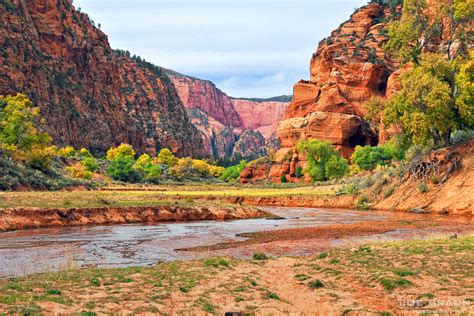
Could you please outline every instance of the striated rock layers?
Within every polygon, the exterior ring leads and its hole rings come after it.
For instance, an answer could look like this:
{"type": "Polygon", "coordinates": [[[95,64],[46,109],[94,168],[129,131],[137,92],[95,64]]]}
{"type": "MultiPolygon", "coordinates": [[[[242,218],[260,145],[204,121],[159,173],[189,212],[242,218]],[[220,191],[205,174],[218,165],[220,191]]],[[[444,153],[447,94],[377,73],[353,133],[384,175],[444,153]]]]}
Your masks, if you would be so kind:
{"type": "Polygon", "coordinates": [[[168,70],[167,72],[171,78],[192,122],[198,129],[204,142],[204,147],[211,156],[216,159],[222,158],[226,159],[255,158],[266,154],[266,146],[273,146],[278,125],[288,105],[286,101],[258,99],[237,99],[229,97],[211,82],[187,76],[168,70]]]}
{"type": "Polygon", "coordinates": [[[395,69],[394,65],[383,52],[382,45],[386,39],[386,32],[384,20],[394,12],[389,9],[377,4],[371,4],[357,10],[348,21],[344,23],[327,38],[320,42],[317,52],[313,54],[310,64],[310,81],[301,81],[294,86],[294,100],[286,112],[278,133],[283,148],[293,148],[299,139],[314,138],[327,140],[338,148],[343,156],[349,157],[356,145],[377,144],[378,136],[369,127],[363,119],[365,112],[364,104],[371,96],[384,96],[387,89],[387,81],[390,75],[395,69]]]}
{"type": "Polygon", "coordinates": [[[116,52],[111,49],[107,37],[86,15],[75,10],[71,0],[12,0],[0,2],[0,95],[24,93],[39,106],[46,121],[47,130],[58,145],[72,145],[76,147],[86,147],[96,152],[103,152],[111,146],[124,142],[129,143],[142,152],[155,153],[160,147],[170,147],[178,155],[206,155],[199,132],[191,123],[171,80],[157,67],[138,58],[130,58],[129,54],[116,52]]]}

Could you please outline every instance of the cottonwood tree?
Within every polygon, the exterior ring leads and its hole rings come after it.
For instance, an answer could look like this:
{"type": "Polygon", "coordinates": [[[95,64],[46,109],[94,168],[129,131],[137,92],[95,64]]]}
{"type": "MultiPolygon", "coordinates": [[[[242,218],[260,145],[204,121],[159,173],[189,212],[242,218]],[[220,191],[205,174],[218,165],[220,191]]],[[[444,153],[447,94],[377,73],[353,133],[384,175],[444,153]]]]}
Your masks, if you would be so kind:
{"type": "Polygon", "coordinates": [[[383,119],[384,124],[388,126],[395,124],[399,125],[415,144],[425,144],[431,140],[438,146],[447,145],[450,141],[450,136],[453,131],[474,127],[473,82],[473,55],[469,48],[472,43],[472,32],[469,25],[474,15],[474,0],[450,0],[445,3],[434,7],[430,7],[431,15],[427,15],[428,9],[424,0],[405,0],[400,20],[392,23],[389,32],[389,39],[385,46],[386,51],[393,54],[403,63],[411,63],[413,67],[400,77],[400,91],[393,96],[384,106],[383,119]],[[433,53],[430,45],[433,38],[440,38],[444,29],[449,34],[446,40],[446,49],[439,48],[433,53]]]}

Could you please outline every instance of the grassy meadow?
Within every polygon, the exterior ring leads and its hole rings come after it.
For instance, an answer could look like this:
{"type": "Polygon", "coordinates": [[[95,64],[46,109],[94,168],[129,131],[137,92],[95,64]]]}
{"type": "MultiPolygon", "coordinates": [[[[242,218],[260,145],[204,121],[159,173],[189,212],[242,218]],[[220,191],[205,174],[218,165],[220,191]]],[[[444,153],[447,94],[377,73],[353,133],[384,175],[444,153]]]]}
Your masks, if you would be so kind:
{"type": "Polygon", "coordinates": [[[22,192],[0,192],[0,208],[27,207],[55,208],[92,207],[115,206],[152,206],[166,204],[176,201],[197,202],[193,199],[201,198],[214,197],[220,198],[245,196],[254,197],[306,196],[312,196],[334,194],[333,188],[329,186],[323,187],[305,186],[307,187],[292,187],[270,188],[248,186],[231,186],[198,184],[200,185],[168,186],[147,186],[141,187],[137,186],[117,187],[112,187],[104,190],[82,191],[44,191],[22,192]]]}

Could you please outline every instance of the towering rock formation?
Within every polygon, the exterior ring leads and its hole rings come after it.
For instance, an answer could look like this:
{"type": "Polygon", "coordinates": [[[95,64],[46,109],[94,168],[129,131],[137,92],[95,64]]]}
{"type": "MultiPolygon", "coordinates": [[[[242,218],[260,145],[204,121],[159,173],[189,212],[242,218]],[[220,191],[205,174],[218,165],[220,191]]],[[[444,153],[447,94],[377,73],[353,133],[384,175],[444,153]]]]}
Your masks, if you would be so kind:
{"type": "Polygon", "coordinates": [[[241,99],[231,98],[215,86],[213,82],[183,75],[170,70],[165,70],[172,80],[181,99],[187,110],[192,122],[201,133],[205,148],[215,159],[224,158],[231,158],[238,159],[242,157],[252,159],[266,154],[266,146],[274,144],[278,125],[288,105],[287,100],[276,99],[268,101],[264,99],[241,99]]]}
{"type": "Polygon", "coordinates": [[[382,46],[386,38],[386,29],[384,21],[395,13],[392,10],[379,4],[370,4],[357,10],[348,21],[332,32],[331,36],[320,42],[317,51],[313,54],[310,64],[310,81],[301,81],[294,86],[294,99],[285,115],[278,132],[283,148],[293,148],[299,139],[315,138],[327,140],[340,150],[343,156],[349,157],[356,145],[377,145],[378,137],[369,127],[363,119],[366,112],[364,105],[371,96],[384,96],[387,88],[387,81],[391,73],[396,69],[396,65],[385,55],[382,46]]]}
{"type": "Polygon", "coordinates": [[[160,147],[170,147],[178,155],[206,155],[199,132],[191,123],[171,81],[159,68],[138,58],[130,58],[127,54],[114,52],[109,45],[107,37],[86,15],[75,10],[71,0],[6,0],[0,2],[0,95],[24,93],[39,106],[46,121],[47,130],[58,145],[72,145],[76,147],[87,147],[96,152],[103,152],[111,146],[124,142],[129,143],[141,152],[155,153],[160,147]]]}

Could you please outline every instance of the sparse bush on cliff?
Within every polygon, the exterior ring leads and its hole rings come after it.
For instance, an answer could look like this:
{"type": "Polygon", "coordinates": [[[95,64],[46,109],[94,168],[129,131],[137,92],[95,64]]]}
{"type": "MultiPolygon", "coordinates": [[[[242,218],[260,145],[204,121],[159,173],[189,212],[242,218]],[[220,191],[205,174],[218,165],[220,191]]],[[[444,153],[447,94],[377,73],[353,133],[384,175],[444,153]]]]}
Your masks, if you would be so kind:
{"type": "Polygon", "coordinates": [[[324,181],[343,177],[349,171],[347,160],[340,157],[338,151],[333,148],[329,142],[316,140],[312,140],[302,141],[298,141],[297,148],[299,152],[304,152],[307,156],[308,162],[308,166],[304,171],[308,173],[314,181],[324,181]]]}

